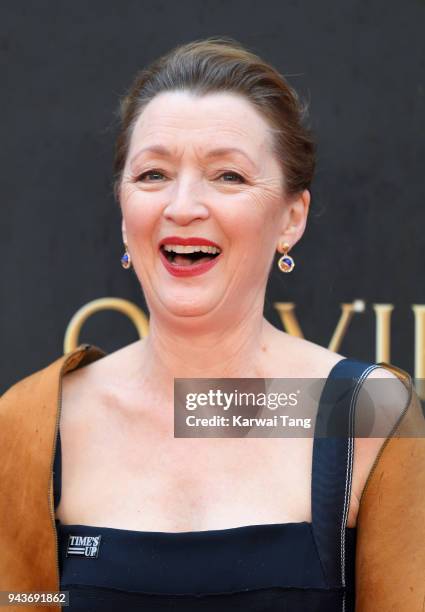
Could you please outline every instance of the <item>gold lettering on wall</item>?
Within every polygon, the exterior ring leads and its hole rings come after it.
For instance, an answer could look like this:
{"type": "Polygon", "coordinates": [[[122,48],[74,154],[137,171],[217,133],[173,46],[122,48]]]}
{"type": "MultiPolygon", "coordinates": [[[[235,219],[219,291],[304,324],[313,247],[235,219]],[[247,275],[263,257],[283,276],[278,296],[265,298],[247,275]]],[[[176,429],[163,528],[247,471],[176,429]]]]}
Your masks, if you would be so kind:
{"type": "Polygon", "coordinates": [[[64,354],[76,348],[80,343],[79,339],[82,326],[92,315],[100,311],[107,310],[113,310],[121,312],[131,320],[136,328],[140,338],[145,337],[148,333],[149,325],[148,318],[142,309],[135,304],[127,300],[120,298],[100,298],[89,302],[79,309],[72,317],[65,331],[64,344],[64,354]]]}
{"type": "Polygon", "coordinates": [[[415,388],[422,399],[425,399],[425,305],[413,304],[412,309],[414,313],[415,325],[415,369],[414,374],[416,381],[415,388]]]}
{"type": "Polygon", "coordinates": [[[373,308],[375,312],[376,320],[376,336],[375,357],[376,363],[383,362],[391,363],[391,314],[394,307],[392,304],[373,304],[373,308]]]}
{"type": "MultiPolygon", "coordinates": [[[[355,313],[364,312],[366,303],[362,300],[356,300],[351,303],[341,303],[342,312],[328,347],[331,351],[338,352],[344,338],[347,332],[350,323],[355,313]]],[[[274,305],[280,316],[283,328],[286,332],[297,337],[304,338],[302,331],[295,314],[295,304],[290,302],[275,302],[274,305]]]]}
{"type": "Polygon", "coordinates": [[[295,314],[295,309],[296,305],[291,302],[275,302],[274,305],[280,316],[281,321],[284,331],[292,335],[297,337],[304,338],[304,336],[295,314]]]}
{"type": "MultiPolygon", "coordinates": [[[[64,354],[79,346],[79,338],[82,327],[89,317],[100,311],[107,310],[116,310],[128,317],[133,322],[140,338],[146,337],[149,329],[149,319],[142,309],[135,304],[125,299],[108,297],[97,299],[87,303],[74,314],[66,328],[64,340],[64,354]]],[[[412,308],[414,313],[415,326],[414,345],[415,349],[414,370],[414,376],[417,381],[417,391],[421,398],[425,398],[425,305],[413,304],[412,308]]],[[[376,320],[376,352],[375,361],[391,363],[391,316],[394,308],[394,304],[373,304],[376,320]]],[[[328,346],[329,350],[338,352],[354,315],[365,311],[365,301],[355,299],[352,303],[341,303],[341,315],[328,346]]],[[[275,302],[274,305],[280,317],[283,329],[288,333],[297,337],[304,338],[302,330],[295,313],[296,304],[291,302],[275,302]]]]}

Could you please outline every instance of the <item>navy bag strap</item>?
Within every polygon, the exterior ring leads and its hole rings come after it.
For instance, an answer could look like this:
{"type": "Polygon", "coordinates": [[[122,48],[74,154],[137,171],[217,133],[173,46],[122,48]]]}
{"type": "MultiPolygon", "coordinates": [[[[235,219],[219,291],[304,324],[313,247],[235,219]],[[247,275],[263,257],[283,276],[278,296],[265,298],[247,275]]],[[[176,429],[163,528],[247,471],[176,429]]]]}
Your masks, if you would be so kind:
{"type": "Polygon", "coordinates": [[[315,426],[313,448],[311,497],[312,509],[312,529],[326,581],[331,588],[346,587],[345,535],[351,491],[353,463],[354,439],[355,409],[357,397],[363,382],[369,373],[380,365],[353,359],[344,358],[335,364],[326,381],[320,399],[315,426]]]}

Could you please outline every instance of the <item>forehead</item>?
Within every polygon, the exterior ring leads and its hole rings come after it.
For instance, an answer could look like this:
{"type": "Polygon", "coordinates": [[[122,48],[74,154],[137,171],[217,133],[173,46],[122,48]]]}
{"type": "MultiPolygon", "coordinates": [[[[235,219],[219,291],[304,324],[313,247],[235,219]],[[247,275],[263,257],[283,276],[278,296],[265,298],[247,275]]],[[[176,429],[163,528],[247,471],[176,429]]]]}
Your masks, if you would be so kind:
{"type": "Polygon", "coordinates": [[[247,152],[258,159],[271,149],[272,136],[269,124],[251,102],[241,95],[225,92],[198,95],[185,91],[174,91],[160,93],[148,103],[136,121],[131,140],[130,149],[138,148],[142,142],[145,146],[159,143],[173,147],[183,143],[191,143],[205,149],[213,144],[219,146],[243,146],[247,152]]]}

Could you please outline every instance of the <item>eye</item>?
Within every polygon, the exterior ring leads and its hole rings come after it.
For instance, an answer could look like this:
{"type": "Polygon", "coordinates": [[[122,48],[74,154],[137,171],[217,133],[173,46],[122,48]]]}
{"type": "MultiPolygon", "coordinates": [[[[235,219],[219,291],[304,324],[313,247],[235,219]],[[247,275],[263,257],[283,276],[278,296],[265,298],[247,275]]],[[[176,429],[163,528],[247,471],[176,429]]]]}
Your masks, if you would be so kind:
{"type": "MultiPolygon", "coordinates": [[[[152,169],[145,172],[138,176],[136,180],[138,181],[142,181],[148,176],[153,176],[165,178],[165,176],[161,171],[156,169],[152,169]]],[[[156,179],[152,180],[146,181],[144,182],[160,182],[156,179]]]]}
{"type": "Polygon", "coordinates": [[[223,173],[217,178],[226,177],[232,177],[231,180],[226,180],[223,182],[231,182],[229,183],[239,182],[244,183],[245,179],[239,174],[235,172],[228,171],[223,173]]]}

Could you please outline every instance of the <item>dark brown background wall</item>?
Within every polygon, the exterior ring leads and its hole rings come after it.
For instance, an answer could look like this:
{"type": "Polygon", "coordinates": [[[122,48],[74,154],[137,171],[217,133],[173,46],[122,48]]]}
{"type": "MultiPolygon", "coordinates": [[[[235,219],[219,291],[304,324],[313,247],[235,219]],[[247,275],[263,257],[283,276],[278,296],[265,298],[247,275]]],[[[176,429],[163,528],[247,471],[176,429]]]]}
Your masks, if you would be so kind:
{"type": "MultiPolygon", "coordinates": [[[[112,197],[111,176],[115,108],[136,70],[174,45],[208,35],[231,35],[273,63],[310,103],[311,120],[318,139],[318,170],[313,189],[310,222],[302,241],[292,251],[297,268],[287,277],[275,271],[271,279],[266,315],[278,327],[281,323],[271,304],[275,301],[294,301],[305,338],[327,346],[340,314],[340,303],[364,298],[367,311],[355,317],[339,351],[348,356],[375,359],[375,321],[371,303],[393,303],[392,362],[412,372],[414,343],[412,303],[425,303],[424,260],[424,37],[425,1],[417,0],[278,1],[221,0],[75,1],[71,2],[2,2],[0,9],[1,95],[1,322],[0,335],[2,350],[0,391],[61,355],[65,327],[77,308],[97,297],[118,296],[145,306],[135,277],[121,269],[120,216],[112,197]]],[[[118,313],[100,313],[86,324],[80,341],[97,344],[109,352],[138,338],[132,324],[118,313]]]]}

